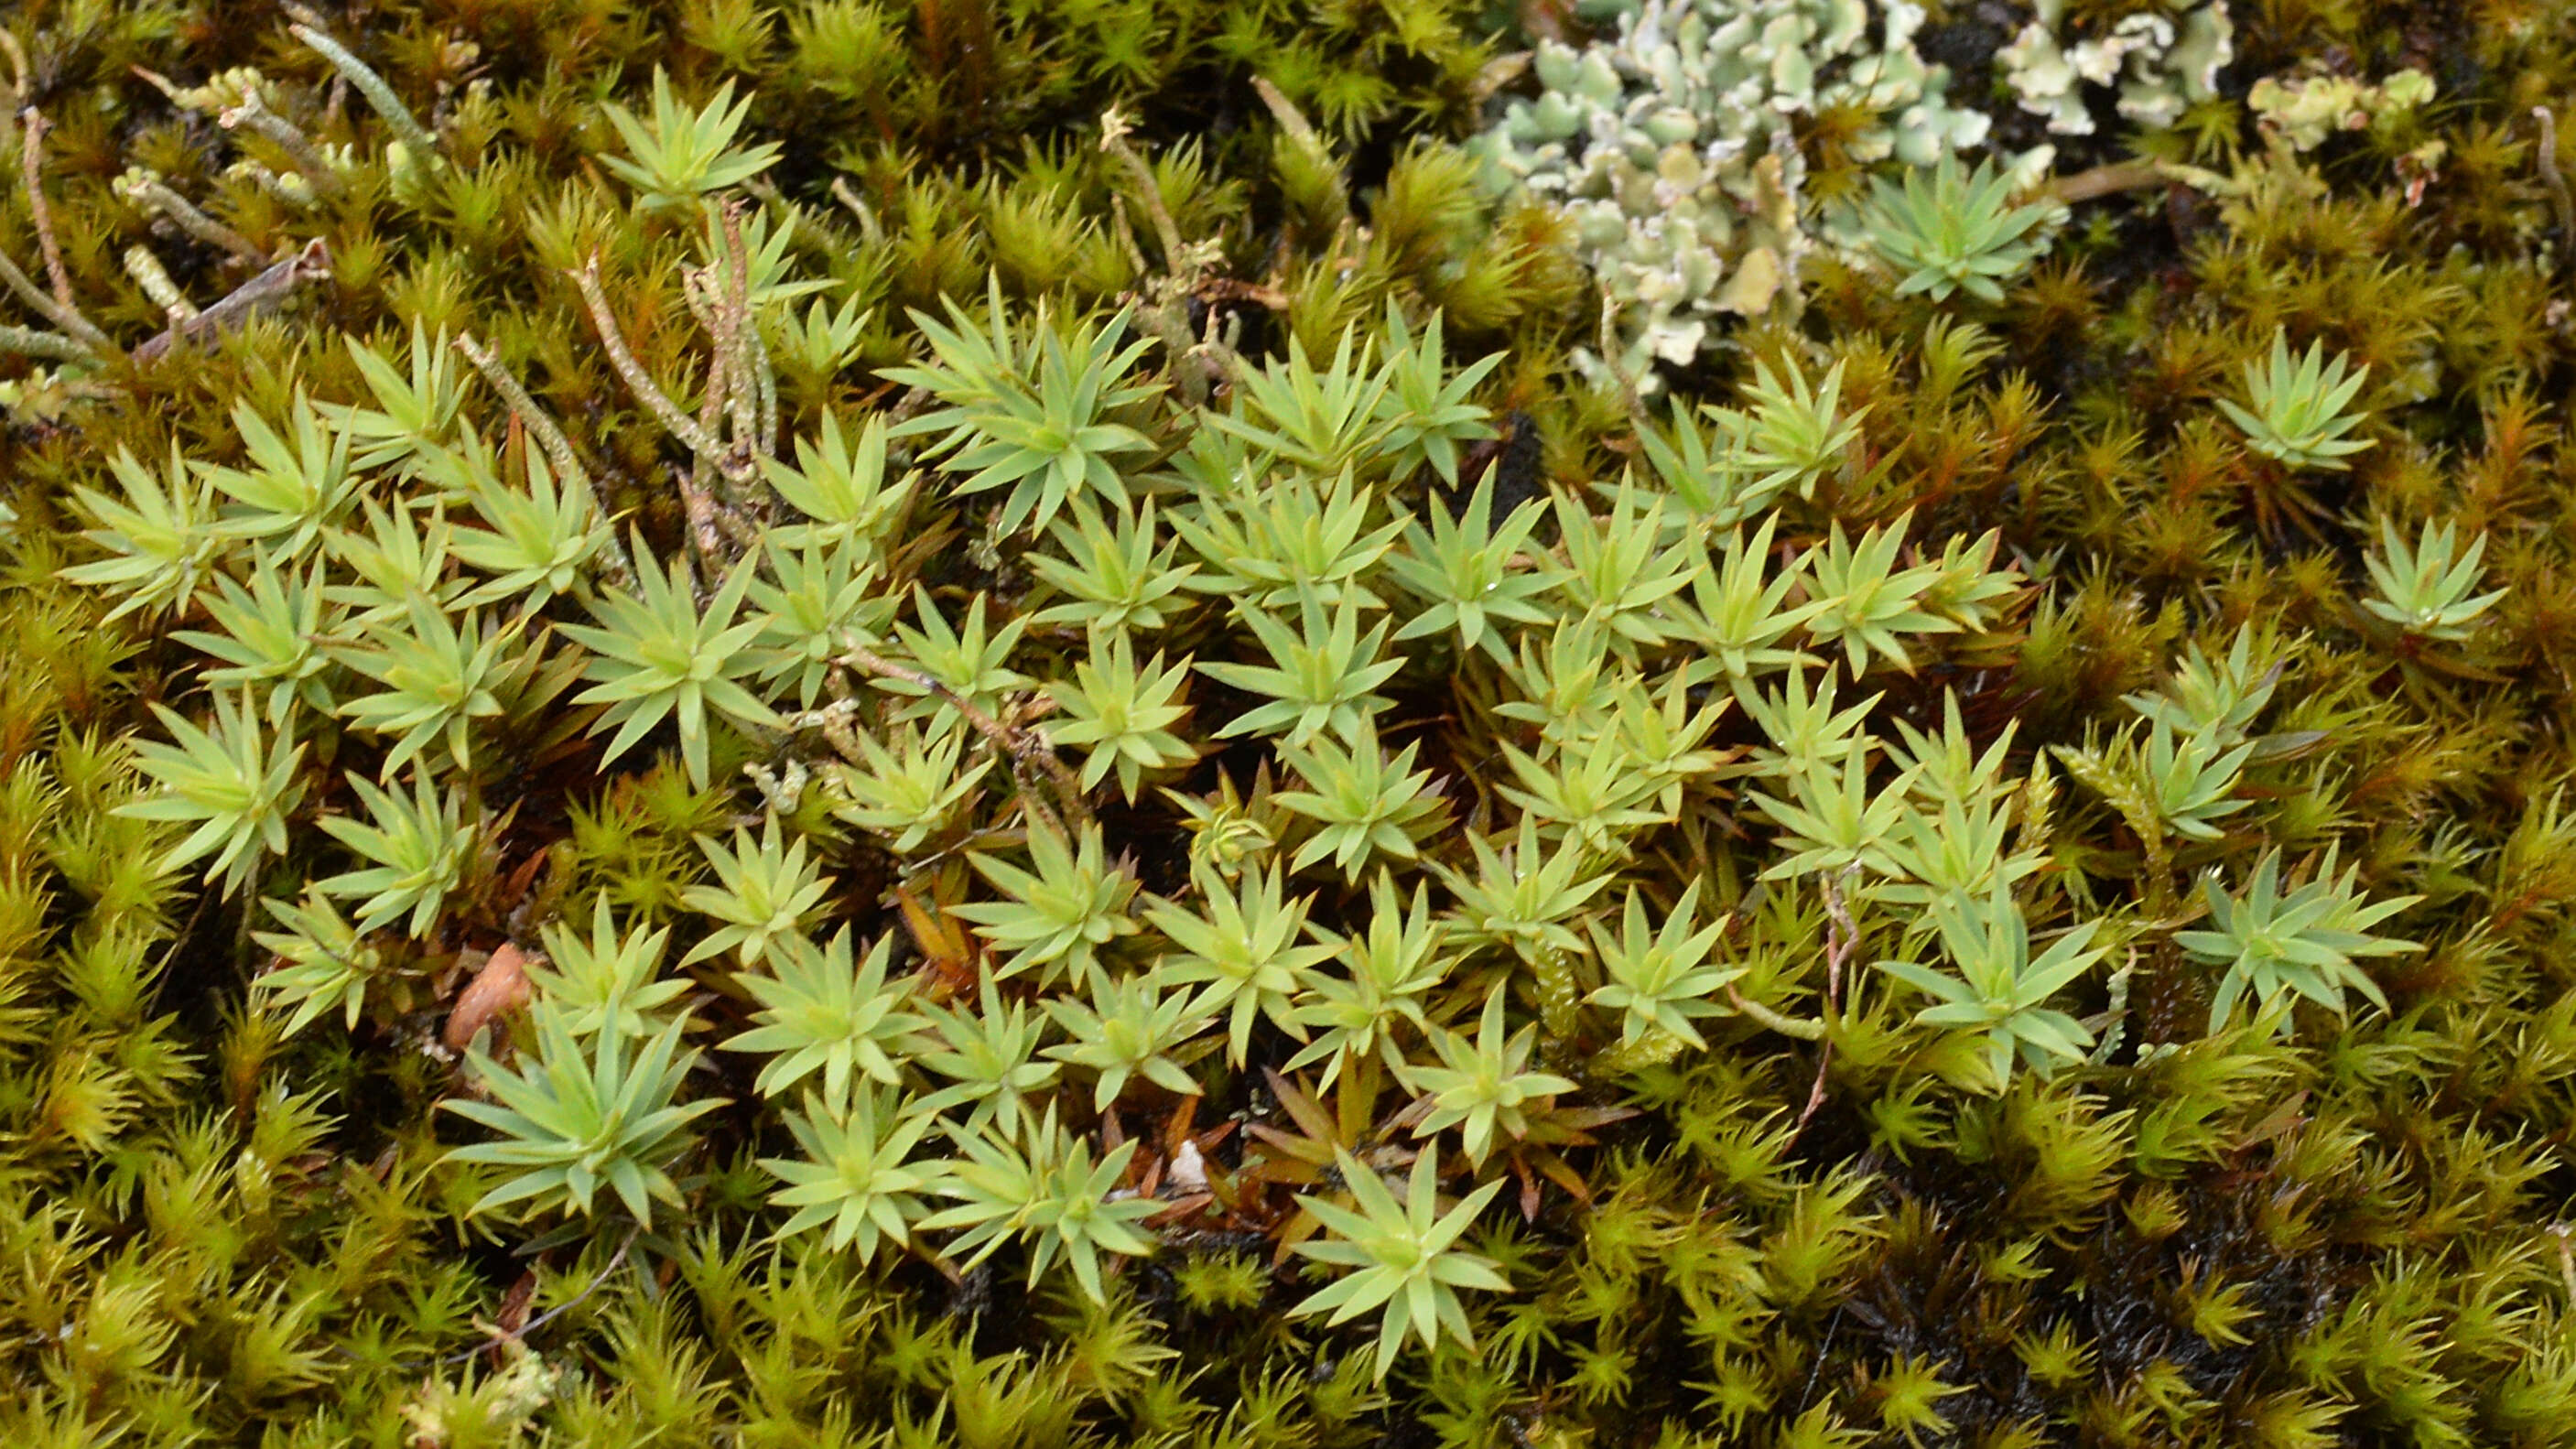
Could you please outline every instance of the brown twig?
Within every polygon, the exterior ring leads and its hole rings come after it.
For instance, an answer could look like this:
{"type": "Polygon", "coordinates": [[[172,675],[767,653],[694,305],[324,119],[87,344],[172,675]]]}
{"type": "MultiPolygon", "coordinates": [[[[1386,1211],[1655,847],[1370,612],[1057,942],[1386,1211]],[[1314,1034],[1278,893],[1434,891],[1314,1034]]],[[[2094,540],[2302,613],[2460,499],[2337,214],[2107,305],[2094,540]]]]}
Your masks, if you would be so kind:
{"type": "Polygon", "coordinates": [[[2126,191],[2149,187],[2171,180],[2162,168],[2151,162],[2121,162],[2107,164],[2055,179],[2049,184],[2048,191],[2059,201],[2070,205],[2126,191]]]}
{"type": "Polygon", "coordinates": [[[19,113],[22,126],[22,168],[32,223],[37,233],[42,256],[54,298],[66,310],[77,311],[76,304],[42,184],[41,139],[50,126],[37,108],[28,105],[19,113]]]}
{"type": "Polygon", "coordinates": [[[192,340],[222,332],[283,301],[305,283],[330,277],[330,252],[324,240],[316,237],[292,256],[269,267],[185,323],[173,326],[135,348],[132,355],[137,363],[148,363],[162,356],[180,339],[192,340]]]}
{"type": "MultiPolygon", "coordinates": [[[[1020,766],[1035,765],[1047,774],[1066,815],[1087,824],[1090,814],[1077,777],[1055,754],[1042,734],[1005,725],[954,689],[924,671],[890,661],[855,641],[846,641],[840,661],[885,678],[904,681],[937,695],[1020,766]]],[[[1059,835],[1065,834],[1063,820],[1033,795],[1024,791],[1024,798],[1059,835]]]]}
{"type": "Polygon", "coordinates": [[[2551,192],[2558,218],[2562,247],[2576,251],[2576,197],[2571,197],[2570,187],[2557,165],[2557,140],[2554,115],[2546,106],[2534,107],[2533,114],[2540,128],[2537,163],[2540,176],[2551,192]]]}
{"type": "MultiPolygon", "coordinates": [[[[1839,878],[1826,880],[1823,887],[1827,916],[1826,962],[1827,978],[1824,1008],[1819,1017],[1828,1024],[1838,1009],[1843,969],[1860,936],[1838,886],[1858,870],[1857,864],[1847,867],[1839,878]]],[[[1832,1055],[1832,1038],[1820,1034],[1819,1058],[1809,1096],[1796,1122],[1801,1131],[1823,1103],[1832,1055]]]]}

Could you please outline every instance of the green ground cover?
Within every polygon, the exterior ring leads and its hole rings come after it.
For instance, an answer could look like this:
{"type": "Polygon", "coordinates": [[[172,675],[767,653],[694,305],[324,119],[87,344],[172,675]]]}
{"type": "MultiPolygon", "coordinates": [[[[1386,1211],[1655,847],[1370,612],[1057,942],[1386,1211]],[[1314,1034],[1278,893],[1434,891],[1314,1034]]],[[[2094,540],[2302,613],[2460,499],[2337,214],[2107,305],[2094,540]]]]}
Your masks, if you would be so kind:
{"type": "Polygon", "coordinates": [[[2576,760],[2576,460],[2565,449],[2576,206],[2554,148],[2576,90],[2576,11],[2544,0],[1527,0],[352,0],[327,8],[164,0],[1,4],[0,646],[0,1429],[14,1444],[1171,1446],[2552,1445],[2576,1443],[2576,760]]]}

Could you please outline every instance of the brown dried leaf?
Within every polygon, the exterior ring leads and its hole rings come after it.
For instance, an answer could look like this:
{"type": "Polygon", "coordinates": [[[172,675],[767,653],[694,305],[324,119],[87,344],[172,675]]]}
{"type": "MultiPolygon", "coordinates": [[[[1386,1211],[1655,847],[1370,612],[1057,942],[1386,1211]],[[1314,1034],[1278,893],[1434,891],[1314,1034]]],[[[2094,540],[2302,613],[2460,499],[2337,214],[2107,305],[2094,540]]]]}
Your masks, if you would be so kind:
{"type": "Polygon", "coordinates": [[[496,950],[456,1000],[442,1037],[449,1049],[462,1051],[493,1018],[525,1006],[531,994],[523,954],[515,944],[505,944],[496,950]]]}

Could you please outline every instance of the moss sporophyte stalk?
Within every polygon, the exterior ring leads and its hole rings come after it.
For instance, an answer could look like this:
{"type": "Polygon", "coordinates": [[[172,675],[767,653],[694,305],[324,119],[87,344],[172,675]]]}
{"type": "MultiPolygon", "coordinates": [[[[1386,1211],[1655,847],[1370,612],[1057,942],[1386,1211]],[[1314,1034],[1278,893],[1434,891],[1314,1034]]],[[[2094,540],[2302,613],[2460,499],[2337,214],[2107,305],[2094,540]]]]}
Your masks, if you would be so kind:
{"type": "Polygon", "coordinates": [[[317,8],[33,2],[1,7],[0,898],[0,1432],[48,1444],[1517,1446],[2566,1444],[2576,1417],[2574,810],[2576,482],[2560,416],[2576,358],[2562,105],[2576,90],[2576,11],[2538,3],[1757,0],[1384,0],[522,0],[317,8]]]}

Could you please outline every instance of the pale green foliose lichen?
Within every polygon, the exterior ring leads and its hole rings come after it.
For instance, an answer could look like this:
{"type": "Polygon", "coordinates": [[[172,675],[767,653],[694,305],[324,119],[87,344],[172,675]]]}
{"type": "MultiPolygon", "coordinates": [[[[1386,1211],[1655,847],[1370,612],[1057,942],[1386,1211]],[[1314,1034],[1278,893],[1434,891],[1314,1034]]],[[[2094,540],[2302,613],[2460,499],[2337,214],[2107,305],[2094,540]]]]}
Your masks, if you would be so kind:
{"type": "Polygon", "coordinates": [[[1514,101],[1478,143],[1497,189],[1519,186],[1562,210],[1610,308],[1601,353],[1583,350],[1576,360],[1592,380],[1655,390],[1654,363],[1687,364],[1700,355],[1719,319],[1796,309],[1798,266],[1828,235],[1806,200],[1808,164],[1794,141],[1798,118],[1831,110],[1871,118],[1842,149],[1853,162],[1926,166],[1985,141],[1991,118],[1948,99],[1948,70],[1925,61],[1913,42],[1926,14],[1917,4],[1837,0],[1651,0],[1616,10],[1616,37],[1581,48],[1547,40],[1535,53],[1540,95],[1514,101]]]}
{"type": "Polygon", "coordinates": [[[2295,151],[2313,150],[2335,132],[2364,129],[2394,121],[2433,99],[2435,86],[2427,74],[2411,68],[2398,71],[2375,85],[2347,76],[2315,73],[2265,77],[2255,82],[2246,99],[2264,132],[2285,139],[2295,151]]]}
{"type": "Polygon", "coordinates": [[[2114,108],[2119,116],[2146,128],[2170,128],[2190,105],[2216,96],[2218,72],[2233,59],[2234,27],[2224,0],[2211,0],[2177,15],[2148,12],[2129,14],[2101,34],[2068,43],[2064,23],[2065,0],[2038,0],[2033,18],[1995,57],[2024,110],[2046,118],[2051,133],[2072,136],[2093,135],[2097,123],[2088,103],[2087,88],[2117,87],[2114,108]]]}

